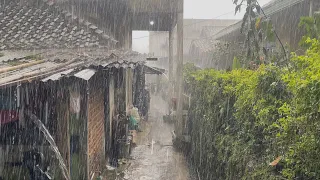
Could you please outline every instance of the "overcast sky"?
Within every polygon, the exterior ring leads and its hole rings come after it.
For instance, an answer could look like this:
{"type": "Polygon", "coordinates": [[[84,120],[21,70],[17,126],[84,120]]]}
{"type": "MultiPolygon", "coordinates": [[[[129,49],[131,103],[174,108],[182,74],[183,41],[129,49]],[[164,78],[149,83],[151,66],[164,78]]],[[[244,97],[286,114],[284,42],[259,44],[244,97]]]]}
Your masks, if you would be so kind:
{"type": "MultiPolygon", "coordinates": [[[[235,5],[233,5],[232,0],[184,0],[184,18],[187,19],[241,19],[243,15],[243,10],[240,14],[234,15],[234,13],[235,5]]],[[[144,36],[148,36],[148,32],[134,32],[133,35],[133,49],[142,53],[148,53],[148,44],[149,38],[144,36]],[[140,38],[143,37],[145,38],[140,38]],[[136,39],[139,38],[141,39],[136,39]]],[[[262,6],[271,0],[259,0],[260,5],[262,6]]]]}

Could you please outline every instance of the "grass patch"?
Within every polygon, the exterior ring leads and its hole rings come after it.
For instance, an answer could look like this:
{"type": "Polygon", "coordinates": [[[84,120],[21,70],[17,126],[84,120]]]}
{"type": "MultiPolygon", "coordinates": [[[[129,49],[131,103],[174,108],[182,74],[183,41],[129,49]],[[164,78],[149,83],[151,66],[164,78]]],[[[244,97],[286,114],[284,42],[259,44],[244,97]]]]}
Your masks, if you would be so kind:
{"type": "Polygon", "coordinates": [[[30,55],[25,57],[26,60],[37,60],[41,59],[41,56],[38,54],[33,54],[35,55],[30,55]]]}
{"type": "Polygon", "coordinates": [[[20,65],[26,63],[25,61],[15,60],[11,60],[13,61],[9,61],[6,63],[12,66],[15,66],[20,65]]]}
{"type": "MultiPolygon", "coordinates": [[[[29,55],[23,58],[25,59],[21,60],[23,59],[16,59],[7,61],[7,65],[8,64],[12,66],[15,66],[20,65],[28,62],[24,60],[40,60],[41,58],[41,56],[37,54],[32,54],[34,55],[29,55]]],[[[1,54],[0,56],[1,58],[1,54]]]]}

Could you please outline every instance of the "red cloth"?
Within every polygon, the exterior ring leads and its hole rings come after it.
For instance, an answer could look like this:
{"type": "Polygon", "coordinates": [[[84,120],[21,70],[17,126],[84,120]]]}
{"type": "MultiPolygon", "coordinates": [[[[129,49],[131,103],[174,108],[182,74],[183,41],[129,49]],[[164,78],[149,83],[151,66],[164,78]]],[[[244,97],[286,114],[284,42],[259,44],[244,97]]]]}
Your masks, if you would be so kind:
{"type": "Polygon", "coordinates": [[[4,110],[0,110],[0,124],[3,125],[8,123],[13,122],[18,120],[18,112],[14,111],[4,110]]]}

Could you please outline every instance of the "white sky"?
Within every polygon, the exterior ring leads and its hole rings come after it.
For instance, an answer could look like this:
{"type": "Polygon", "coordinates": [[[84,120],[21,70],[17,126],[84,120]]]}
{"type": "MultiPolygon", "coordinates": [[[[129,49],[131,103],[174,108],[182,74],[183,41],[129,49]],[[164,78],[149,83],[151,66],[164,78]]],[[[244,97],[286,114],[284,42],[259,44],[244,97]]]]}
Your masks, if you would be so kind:
{"type": "MultiPolygon", "coordinates": [[[[242,18],[244,9],[243,10],[240,14],[234,15],[234,12],[235,6],[232,2],[232,0],[184,0],[184,18],[187,19],[240,19],[242,18]]],[[[137,31],[133,32],[133,50],[143,53],[148,53],[148,44],[149,38],[144,36],[148,36],[150,34],[147,32],[135,32],[137,31]],[[140,37],[145,37],[143,38],[140,37]]],[[[271,0],[259,0],[260,5],[262,6],[271,0]]]]}

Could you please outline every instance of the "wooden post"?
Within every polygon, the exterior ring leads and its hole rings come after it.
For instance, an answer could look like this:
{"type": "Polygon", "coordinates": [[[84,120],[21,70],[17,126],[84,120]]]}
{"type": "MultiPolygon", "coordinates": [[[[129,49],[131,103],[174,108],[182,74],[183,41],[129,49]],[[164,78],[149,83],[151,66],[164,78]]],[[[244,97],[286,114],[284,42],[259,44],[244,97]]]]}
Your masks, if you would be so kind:
{"type": "Polygon", "coordinates": [[[130,68],[128,68],[127,72],[128,70],[128,103],[129,105],[133,105],[133,70],[130,68]]]}
{"type": "Polygon", "coordinates": [[[170,113],[172,107],[171,106],[171,99],[173,98],[174,94],[174,80],[173,69],[174,65],[173,61],[173,46],[174,34],[173,36],[174,30],[174,25],[172,25],[169,31],[169,63],[169,68],[168,66],[169,74],[169,96],[167,100],[168,100],[169,106],[168,112],[170,113]]]}
{"type": "Polygon", "coordinates": [[[156,92],[157,94],[160,93],[160,89],[161,83],[160,75],[155,75],[157,76],[157,80],[155,81],[157,81],[156,92]]]}
{"type": "Polygon", "coordinates": [[[85,160],[86,162],[85,167],[86,165],[86,170],[85,175],[86,179],[90,179],[90,172],[89,149],[89,116],[89,100],[90,92],[88,82],[86,82],[85,85],[86,90],[85,91],[86,95],[85,96],[85,110],[84,108],[85,114],[85,132],[84,132],[86,140],[85,149],[86,154],[85,155],[86,159],[85,160]]]}
{"type": "Polygon", "coordinates": [[[129,50],[132,50],[132,41],[133,43],[132,37],[133,31],[132,33],[132,28],[130,28],[129,33],[129,50]]]}
{"type": "Polygon", "coordinates": [[[69,118],[70,117],[69,112],[69,98],[65,91],[61,90],[59,93],[63,94],[61,98],[57,101],[57,105],[56,109],[57,113],[58,129],[57,133],[58,137],[57,146],[59,150],[60,151],[66,166],[68,172],[66,173],[70,174],[70,147],[69,118]]]}
{"type": "Polygon", "coordinates": [[[5,150],[5,146],[1,145],[0,148],[0,177],[4,177],[4,173],[5,161],[6,161],[5,159],[6,155],[5,150]]]}
{"type": "Polygon", "coordinates": [[[173,28],[172,26],[169,32],[169,80],[172,85],[172,83],[174,78],[173,75],[173,28]]]}
{"type": "MultiPolygon", "coordinates": [[[[113,134],[112,130],[113,122],[115,104],[115,92],[114,77],[112,74],[109,79],[110,79],[109,84],[109,108],[110,106],[109,113],[109,129],[110,127],[109,136],[109,145],[108,149],[109,151],[111,150],[113,134]]],[[[110,156],[109,158],[111,158],[110,156]]]]}
{"type": "Polygon", "coordinates": [[[182,135],[182,131],[183,105],[183,56],[183,0],[180,0],[178,5],[177,24],[177,57],[178,55],[176,76],[177,82],[177,113],[176,130],[177,136],[181,136],[182,135]]]}
{"type": "Polygon", "coordinates": [[[133,95],[132,90],[132,77],[133,77],[132,73],[132,69],[129,68],[125,70],[125,78],[126,86],[125,84],[126,100],[126,108],[128,108],[130,104],[131,105],[133,104],[132,95],[133,95]]]}

